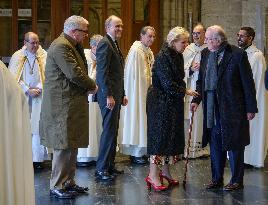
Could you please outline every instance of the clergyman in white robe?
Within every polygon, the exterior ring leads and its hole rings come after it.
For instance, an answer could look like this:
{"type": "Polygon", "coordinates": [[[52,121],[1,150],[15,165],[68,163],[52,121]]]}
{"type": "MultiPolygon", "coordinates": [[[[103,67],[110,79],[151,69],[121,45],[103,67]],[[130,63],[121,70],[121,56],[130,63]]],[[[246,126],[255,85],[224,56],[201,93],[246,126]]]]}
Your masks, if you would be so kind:
{"type": "Polygon", "coordinates": [[[246,49],[248,57],[252,70],[253,76],[255,83],[257,104],[259,112],[256,115],[254,119],[250,121],[250,144],[245,147],[244,158],[244,163],[257,167],[264,167],[264,161],[266,157],[267,153],[268,143],[268,125],[267,127],[268,119],[268,107],[267,109],[268,101],[268,94],[265,89],[264,80],[265,76],[266,64],[265,59],[262,52],[258,49],[253,44],[246,49]]]}
{"type": "MultiPolygon", "coordinates": [[[[88,148],[80,148],[78,149],[77,162],[85,162],[96,161],[97,158],[99,153],[99,143],[102,130],[102,118],[100,109],[97,102],[93,102],[92,95],[91,93],[88,97],[89,105],[89,143],[88,148]]],[[[87,60],[88,70],[88,74],[91,79],[96,80],[96,58],[95,54],[90,50],[92,49],[84,49],[85,56],[87,60]]]]}
{"type": "MultiPolygon", "coordinates": [[[[183,53],[184,60],[185,78],[186,85],[188,89],[192,89],[195,90],[196,88],[196,82],[198,78],[199,71],[191,71],[191,68],[194,62],[199,64],[201,59],[201,51],[205,48],[207,47],[206,44],[199,46],[194,43],[190,43],[192,44],[188,45],[183,53]]],[[[192,133],[189,149],[189,158],[195,158],[203,156],[208,156],[209,154],[209,149],[208,147],[202,148],[203,121],[203,111],[202,106],[199,106],[194,114],[193,122],[192,133]]],[[[188,144],[188,137],[189,119],[191,118],[190,107],[192,97],[187,95],[185,97],[185,106],[184,104],[185,112],[184,114],[185,118],[185,144],[186,142],[185,157],[188,144]]]]}
{"type": "Polygon", "coordinates": [[[129,101],[127,106],[122,110],[121,121],[120,125],[122,128],[121,150],[123,154],[129,155],[135,157],[141,157],[147,154],[147,127],[146,104],[146,100],[147,90],[151,83],[151,70],[154,60],[153,53],[150,48],[143,45],[141,41],[135,41],[131,47],[128,54],[126,61],[125,68],[125,93],[129,101]]]}
{"type": "Polygon", "coordinates": [[[27,98],[29,106],[31,122],[32,144],[33,162],[43,162],[47,157],[47,151],[45,147],[40,144],[39,127],[39,123],[41,107],[42,99],[42,93],[40,93],[38,97],[31,97],[28,92],[29,88],[36,88],[42,91],[42,88],[44,80],[44,72],[46,60],[47,55],[45,50],[39,45],[39,47],[35,54],[28,50],[26,46],[22,46],[24,47],[13,54],[9,64],[9,69],[13,74],[20,85],[27,98]]]}
{"type": "Polygon", "coordinates": [[[0,139],[0,205],[35,205],[34,178],[32,160],[30,124],[29,111],[27,100],[21,89],[18,85],[14,78],[3,63],[0,60],[0,139]]]}

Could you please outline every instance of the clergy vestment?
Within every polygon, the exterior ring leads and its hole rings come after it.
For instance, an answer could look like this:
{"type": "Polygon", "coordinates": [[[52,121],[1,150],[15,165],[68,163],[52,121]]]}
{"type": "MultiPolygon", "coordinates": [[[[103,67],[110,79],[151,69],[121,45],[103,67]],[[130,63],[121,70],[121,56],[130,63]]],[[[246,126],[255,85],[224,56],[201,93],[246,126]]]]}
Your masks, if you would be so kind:
{"type": "Polygon", "coordinates": [[[16,82],[15,79],[2,62],[0,61],[0,116],[0,205],[35,205],[34,181],[34,177],[32,159],[30,126],[29,109],[27,101],[21,89],[16,82]]]}
{"type": "MultiPolygon", "coordinates": [[[[102,130],[102,119],[100,109],[96,101],[94,103],[92,97],[95,97],[91,94],[90,93],[88,97],[89,105],[89,143],[88,148],[80,148],[78,149],[77,162],[89,162],[93,160],[96,160],[99,152],[99,143],[100,137],[102,130]]],[[[96,57],[91,51],[91,49],[84,49],[85,56],[87,60],[88,69],[88,73],[89,77],[95,81],[96,79],[96,57]]]]}
{"type": "Polygon", "coordinates": [[[47,156],[47,151],[45,147],[40,144],[39,127],[39,123],[41,107],[42,99],[42,93],[37,97],[32,97],[26,92],[30,88],[39,88],[41,91],[44,80],[44,71],[46,59],[46,51],[40,46],[36,53],[34,54],[28,51],[25,46],[23,48],[17,51],[13,54],[9,64],[9,69],[14,75],[17,81],[20,85],[28,100],[29,107],[30,111],[31,127],[32,138],[32,142],[33,162],[43,162],[47,156]]]}
{"type": "Polygon", "coordinates": [[[268,125],[267,127],[268,119],[268,110],[267,106],[268,100],[268,95],[265,89],[264,80],[265,76],[266,64],[265,59],[261,51],[257,49],[255,45],[250,45],[246,50],[248,57],[252,70],[256,90],[257,106],[259,110],[254,119],[250,121],[250,144],[245,147],[244,160],[245,163],[257,167],[264,167],[264,161],[266,157],[268,145],[268,125]]]}
{"type": "Polygon", "coordinates": [[[135,41],[131,47],[128,54],[126,61],[125,70],[125,88],[126,96],[128,96],[128,105],[123,109],[120,126],[122,130],[119,130],[119,137],[121,134],[122,153],[125,154],[137,157],[140,157],[147,154],[147,125],[146,106],[146,102],[147,90],[151,83],[151,70],[154,60],[153,53],[150,48],[145,46],[139,41],[135,41]]]}
{"type": "MultiPolygon", "coordinates": [[[[183,53],[184,58],[185,80],[187,88],[187,89],[191,89],[195,90],[196,88],[196,82],[198,78],[199,71],[191,71],[192,64],[195,63],[200,63],[201,56],[201,52],[204,48],[208,47],[204,43],[202,46],[198,46],[194,43],[191,43],[190,45],[186,47],[185,51],[183,53]]],[[[190,143],[189,152],[189,158],[194,158],[203,156],[207,156],[209,155],[209,151],[208,147],[202,148],[202,144],[203,122],[203,111],[202,106],[198,106],[197,110],[194,114],[192,131],[192,135],[190,143]]],[[[188,139],[189,119],[191,118],[190,107],[192,97],[186,94],[185,99],[184,109],[185,123],[185,132],[186,140],[185,138],[186,146],[187,146],[188,139]]],[[[186,148],[185,150],[185,156],[186,154],[186,148]]]]}

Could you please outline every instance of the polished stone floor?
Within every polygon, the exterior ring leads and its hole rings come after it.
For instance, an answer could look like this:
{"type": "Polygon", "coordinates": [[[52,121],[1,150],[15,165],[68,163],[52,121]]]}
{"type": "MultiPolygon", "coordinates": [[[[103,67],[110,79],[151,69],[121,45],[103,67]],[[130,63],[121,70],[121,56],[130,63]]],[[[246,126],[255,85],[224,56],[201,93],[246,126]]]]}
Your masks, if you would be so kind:
{"type": "MultiPolygon", "coordinates": [[[[245,170],[244,185],[244,190],[232,192],[225,192],[221,190],[215,191],[208,191],[204,189],[204,184],[210,180],[210,158],[204,159],[189,160],[188,179],[185,189],[182,184],[167,191],[159,192],[152,191],[148,193],[144,179],[148,171],[148,166],[132,165],[127,156],[121,156],[116,159],[117,163],[116,166],[120,169],[124,169],[125,174],[118,176],[114,182],[107,183],[101,182],[96,182],[94,176],[95,168],[93,165],[85,168],[78,168],[76,174],[76,180],[79,185],[89,187],[88,194],[79,196],[76,199],[70,200],[57,199],[49,196],[49,188],[50,166],[48,165],[42,170],[35,170],[36,205],[113,205],[191,205],[238,205],[242,204],[253,205],[268,205],[268,163],[266,163],[264,168],[260,169],[252,168],[245,170]]],[[[172,173],[174,178],[178,178],[181,182],[183,181],[184,167],[184,161],[181,161],[172,168],[172,173]]],[[[228,165],[225,169],[225,183],[228,183],[230,176],[230,169],[228,165]]]]}

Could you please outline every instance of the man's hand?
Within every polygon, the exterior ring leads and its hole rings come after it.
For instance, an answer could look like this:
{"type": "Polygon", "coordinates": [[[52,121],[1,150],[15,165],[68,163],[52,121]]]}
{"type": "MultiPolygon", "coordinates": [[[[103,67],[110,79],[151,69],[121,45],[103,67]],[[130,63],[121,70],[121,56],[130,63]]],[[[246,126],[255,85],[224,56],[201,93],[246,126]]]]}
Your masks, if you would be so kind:
{"type": "Polygon", "coordinates": [[[92,94],[96,94],[98,90],[98,86],[96,84],[96,88],[93,90],[87,92],[87,95],[92,94]]]}
{"type": "Polygon", "coordinates": [[[126,96],[124,96],[122,103],[123,106],[126,106],[128,104],[128,100],[126,96]]]}
{"type": "Polygon", "coordinates": [[[191,103],[190,106],[190,111],[196,112],[197,108],[198,108],[198,104],[196,103],[191,103]]]}
{"type": "Polygon", "coordinates": [[[29,95],[30,96],[34,98],[39,96],[41,93],[41,89],[37,88],[29,88],[27,91],[27,92],[29,95]]]}
{"type": "Polygon", "coordinates": [[[191,70],[194,71],[198,71],[200,67],[200,63],[193,63],[191,67],[191,70]]]}
{"type": "Polygon", "coordinates": [[[247,120],[251,120],[255,117],[255,113],[247,113],[247,120]]]}
{"type": "Polygon", "coordinates": [[[199,93],[191,89],[186,89],[186,93],[185,91],[186,94],[194,97],[198,97],[199,95],[199,93]]]}
{"type": "Polygon", "coordinates": [[[113,109],[115,105],[115,101],[113,97],[114,96],[107,96],[107,105],[106,106],[107,108],[112,110],[113,109]]]}

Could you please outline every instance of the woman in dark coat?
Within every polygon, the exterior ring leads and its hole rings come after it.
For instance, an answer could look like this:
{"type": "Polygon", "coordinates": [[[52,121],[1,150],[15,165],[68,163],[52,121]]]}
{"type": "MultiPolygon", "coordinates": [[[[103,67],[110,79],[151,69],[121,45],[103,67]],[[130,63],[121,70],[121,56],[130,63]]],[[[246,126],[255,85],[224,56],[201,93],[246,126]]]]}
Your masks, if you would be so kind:
{"type": "Polygon", "coordinates": [[[147,151],[150,156],[150,171],[148,177],[145,178],[149,190],[152,185],[155,190],[164,190],[168,188],[161,184],[165,178],[168,181],[169,185],[179,185],[178,181],[173,179],[169,170],[169,164],[175,164],[179,159],[179,155],[184,153],[184,98],[185,94],[196,96],[196,92],[192,90],[186,90],[184,79],[184,65],[182,53],[188,44],[189,33],[183,28],[179,27],[176,27],[171,30],[167,36],[167,40],[163,45],[162,49],[157,56],[152,71],[152,86],[148,89],[147,98],[147,110],[148,140],[147,151]],[[162,165],[162,169],[159,174],[158,165],[162,165]]]}

